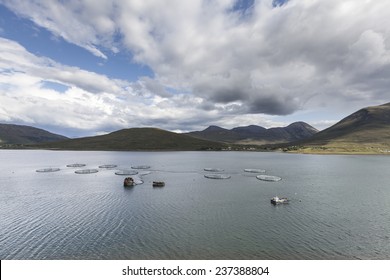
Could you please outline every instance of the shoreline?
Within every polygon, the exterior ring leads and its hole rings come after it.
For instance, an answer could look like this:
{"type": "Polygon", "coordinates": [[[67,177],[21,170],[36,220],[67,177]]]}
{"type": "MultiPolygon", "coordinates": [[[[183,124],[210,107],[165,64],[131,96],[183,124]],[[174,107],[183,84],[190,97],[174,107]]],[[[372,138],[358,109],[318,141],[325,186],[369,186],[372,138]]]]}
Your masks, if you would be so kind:
{"type": "Polygon", "coordinates": [[[315,148],[305,147],[307,148],[303,148],[294,150],[283,151],[287,153],[298,154],[308,154],[329,155],[390,155],[390,151],[386,149],[387,150],[377,149],[362,149],[360,150],[356,149],[356,150],[352,149],[350,150],[341,148],[331,147],[327,148],[323,147],[319,148],[315,148]]]}
{"type": "Polygon", "coordinates": [[[390,151],[335,151],[315,149],[302,149],[290,150],[276,149],[272,150],[266,149],[251,150],[247,149],[227,150],[195,150],[187,149],[189,150],[161,149],[136,149],[132,150],[114,149],[72,149],[50,148],[14,147],[15,148],[9,147],[0,147],[0,151],[3,150],[36,151],[42,150],[43,151],[76,151],[80,152],[84,151],[89,152],[253,152],[276,153],[294,154],[315,155],[373,155],[390,156],[390,151]]]}

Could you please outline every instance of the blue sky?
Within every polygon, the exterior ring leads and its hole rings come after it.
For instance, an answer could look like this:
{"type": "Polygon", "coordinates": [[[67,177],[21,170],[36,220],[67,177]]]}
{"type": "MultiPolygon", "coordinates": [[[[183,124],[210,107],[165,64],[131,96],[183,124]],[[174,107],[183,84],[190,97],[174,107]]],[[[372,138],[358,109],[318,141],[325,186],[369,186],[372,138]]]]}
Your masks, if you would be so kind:
{"type": "Polygon", "coordinates": [[[390,22],[388,13],[390,5],[387,1],[254,0],[170,1],[98,1],[0,0],[0,122],[31,125],[72,137],[101,134],[123,128],[151,126],[174,131],[201,130],[212,124],[228,128],[253,124],[269,127],[284,126],[295,121],[305,121],[321,130],[362,107],[389,102],[390,46],[390,22]]]}
{"type": "Polygon", "coordinates": [[[29,19],[18,16],[13,12],[0,4],[0,13],[1,15],[0,26],[2,30],[1,36],[16,41],[28,49],[28,51],[38,56],[44,56],[52,59],[62,64],[76,66],[83,69],[107,75],[113,78],[124,79],[135,81],[142,76],[146,76],[153,77],[153,71],[146,65],[132,63],[132,56],[130,51],[118,53],[115,53],[109,50],[104,50],[105,54],[108,58],[106,59],[96,56],[87,50],[81,47],[66,41],[61,37],[52,33],[48,30],[37,25],[29,19]]]}

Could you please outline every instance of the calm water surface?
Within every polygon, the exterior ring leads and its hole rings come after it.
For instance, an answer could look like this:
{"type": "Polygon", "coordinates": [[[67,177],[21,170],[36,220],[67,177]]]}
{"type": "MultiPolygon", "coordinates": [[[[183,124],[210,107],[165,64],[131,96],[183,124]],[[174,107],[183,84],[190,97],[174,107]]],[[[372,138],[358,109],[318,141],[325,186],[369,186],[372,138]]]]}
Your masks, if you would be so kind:
{"type": "Polygon", "coordinates": [[[0,259],[390,259],[390,156],[348,156],[334,155],[328,156],[246,152],[80,152],[58,151],[18,151],[0,150],[0,259]],[[135,165],[151,165],[150,174],[143,177],[145,183],[129,188],[123,188],[123,176],[113,175],[117,169],[128,169],[135,165]],[[265,169],[267,174],[282,177],[280,182],[264,182],[256,179],[256,174],[244,173],[244,168],[265,169]],[[203,168],[223,168],[231,178],[227,180],[205,179],[203,168]],[[85,163],[87,168],[98,168],[100,172],[93,174],[79,175],[73,172],[79,168],[70,168],[65,166],[72,163],[85,163]],[[269,199],[276,195],[289,197],[291,201],[289,205],[272,206],[269,199]],[[52,173],[36,173],[36,168],[59,167],[60,171],[52,173]],[[153,188],[151,184],[153,180],[163,180],[167,185],[162,188],[153,188]],[[102,164],[118,164],[116,169],[99,169],[102,164]]]}

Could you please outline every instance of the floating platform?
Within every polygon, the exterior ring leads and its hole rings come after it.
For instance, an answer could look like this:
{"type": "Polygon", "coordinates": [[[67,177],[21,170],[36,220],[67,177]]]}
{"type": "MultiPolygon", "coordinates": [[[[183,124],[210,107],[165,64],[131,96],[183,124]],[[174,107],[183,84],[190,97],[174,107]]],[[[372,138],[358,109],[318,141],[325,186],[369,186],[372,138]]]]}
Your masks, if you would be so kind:
{"type": "Polygon", "coordinates": [[[45,168],[41,169],[37,169],[36,172],[42,173],[55,172],[59,171],[61,169],[59,168],[45,168]]]}
{"type": "Polygon", "coordinates": [[[244,172],[253,173],[264,173],[267,171],[263,169],[244,169],[244,172]]]}
{"type": "Polygon", "coordinates": [[[138,172],[134,170],[119,170],[115,172],[115,175],[134,175],[138,174],[138,172]]]}
{"type": "Polygon", "coordinates": [[[224,174],[205,174],[204,177],[210,179],[230,179],[231,177],[230,175],[224,174]]]}
{"type": "Polygon", "coordinates": [[[115,168],[118,166],[114,164],[107,164],[105,165],[100,165],[99,168],[115,168]]]}
{"type": "Polygon", "coordinates": [[[85,167],[86,165],[87,164],[75,163],[73,164],[69,164],[65,166],[69,167],[85,167]]]}
{"type": "Polygon", "coordinates": [[[126,177],[124,180],[124,187],[131,187],[135,185],[134,179],[131,177],[126,177]]]}
{"type": "Polygon", "coordinates": [[[135,169],[148,169],[151,167],[147,165],[139,165],[137,166],[133,166],[130,168],[135,169]]]}
{"type": "Polygon", "coordinates": [[[225,170],[221,168],[204,168],[204,171],[211,172],[222,172],[225,170]]]}
{"type": "Polygon", "coordinates": [[[165,186],[165,182],[161,181],[153,181],[152,186],[155,187],[164,187],[165,186]]]}
{"type": "Polygon", "coordinates": [[[264,181],[276,182],[281,180],[283,178],[277,177],[279,176],[267,175],[259,175],[255,177],[258,179],[264,181]]]}
{"type": "Polygon", "coordinates": [[[80,170],[76,170],[75,173],[78,174],[89,174],[96,173],[100,170],[96,169],[84,169],[80,170]]]}

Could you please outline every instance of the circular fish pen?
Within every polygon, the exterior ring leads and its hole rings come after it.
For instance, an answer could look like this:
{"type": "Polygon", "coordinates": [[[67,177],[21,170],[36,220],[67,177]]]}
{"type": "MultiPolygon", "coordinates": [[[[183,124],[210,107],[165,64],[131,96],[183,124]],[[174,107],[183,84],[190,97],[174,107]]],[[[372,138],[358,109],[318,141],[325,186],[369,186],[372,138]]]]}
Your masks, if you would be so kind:
{"type": "Polygon", "coordinates": [[[119,170],[115,172],[115,175],[134,175],[138,174],[138,172],[134,170],[119,170]]]}
{"type": "Polygon", "coordinates": [[[225,170],[221,168],[204,168],[204,171],[211,172],[222,172],[225,170]]]}
{"type": "Polygon", "coordinates": [[[98,169],[84,169],[80,170],[76,170],[75,173],[78,174],[88,174],[97,173],[98,171],[98,169]]]}
{"type": "Polygon", "coordinates": [[[267,175],[260,175],[256,176],[256,178],[263,181],[276,182],[281,180],[283,178],[277,177],[279,176],[267,175]]]}
{"type": "Polygon", "coordinates": [[[43,173],[56,172],[60,170],[60,168],[44,168],[42,169],[37,169],[36,172],[43,173]]]}
{"type": "Polygon", "coordinates": [[[148,169],[151,167],[147,165],[139,165],[137,166],[133,166],[130,168],[135,169],[148,169]]]}
{"type": "Polygon", "coordinates": [[[231,177],[230,175],[222,174],[205,174],[204,177],[210,179],[230,179],[231,177]]]}
{"type": "Polygon", "coordinates": [[[69,164],[65,166],[69,167],[85,167],[86,165],[87,164],[75,163],[73,164],[69,164]]]}
{"type": "Polygon", "coordinates": [[[244,172],[251,173],[264,173],[267,172],[263,169],[244,169],[244,172]]]}
{"type": "Polygon", "coordinates": [[[118,166],[114,164],[107,164],[105,165],[100,165],[99,168],[106,168],[107,169],[111,168],[115,168],[118,166]]]}

